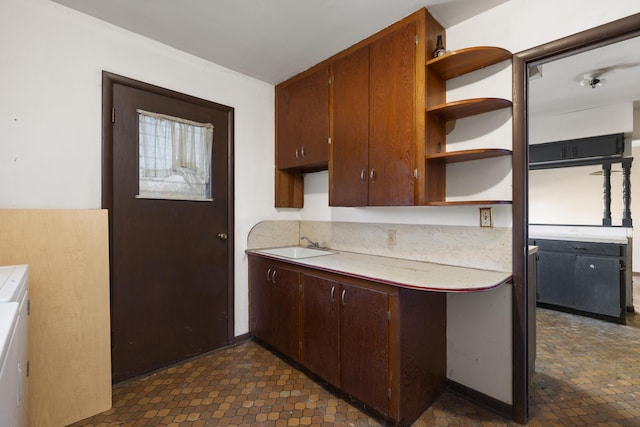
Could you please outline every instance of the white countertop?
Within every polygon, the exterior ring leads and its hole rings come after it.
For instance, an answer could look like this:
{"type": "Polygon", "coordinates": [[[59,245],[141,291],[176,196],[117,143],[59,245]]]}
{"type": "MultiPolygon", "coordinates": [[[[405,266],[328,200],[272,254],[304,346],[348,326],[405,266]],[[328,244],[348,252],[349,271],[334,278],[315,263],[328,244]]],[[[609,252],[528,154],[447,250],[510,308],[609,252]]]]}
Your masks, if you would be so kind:
{"type": "Polygon", "coordinates": [[[597,243],[606,243],[627,244],[628,240],[626,237],[612,236],[577,235],[575,234],[559,234],[529,233],[529,239],[555,240],[566,241],[592,242],[597,243]]]}
{"type": "Polygon", "coordinates": [[[510,281],[512,277],[511,272],[507,272],[477,269],[394,258],[331,250],[335,252],[334,254],[307,258],[296,259],[271,255],[259,249],[246,250],[248,253],[293,264],[365,279],[400,287],[441,292],[472,292],[492,289],[510,281]]]}

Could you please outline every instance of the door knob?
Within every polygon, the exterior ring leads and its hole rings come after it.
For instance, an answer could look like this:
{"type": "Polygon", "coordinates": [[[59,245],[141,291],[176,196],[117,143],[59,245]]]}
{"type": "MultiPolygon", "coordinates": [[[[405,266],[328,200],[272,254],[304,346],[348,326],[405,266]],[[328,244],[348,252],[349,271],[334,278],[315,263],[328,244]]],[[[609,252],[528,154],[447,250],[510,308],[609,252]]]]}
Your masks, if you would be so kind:
{"type": "Polygon", "coordinates": [[[218,233],[217,237],[221,240],[227,240],[228,236],[226,233],[218,233]]]}

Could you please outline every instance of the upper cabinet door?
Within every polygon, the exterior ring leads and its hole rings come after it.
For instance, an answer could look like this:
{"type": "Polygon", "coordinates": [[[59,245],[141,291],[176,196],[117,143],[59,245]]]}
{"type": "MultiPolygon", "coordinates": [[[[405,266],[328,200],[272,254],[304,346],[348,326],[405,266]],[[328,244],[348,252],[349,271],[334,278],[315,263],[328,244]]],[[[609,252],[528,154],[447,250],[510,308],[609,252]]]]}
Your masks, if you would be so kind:
{"type": "Polygon", "coordinates": [[[328,163],[329,105],[329,66],[327,64],[314,72],[291,82],[276,87],[276,136],[277,140],[276,165],[278,169],[319,169],[326,168],[328,163]]]}
{"type": "Polygon", "coordinates": [[[416,87],[416,23],[412,22],[370,45],[370,96],[369,171],[369,205],[392,206],[414,205],[414,178],[413,173],[415,166],[416,107],[415,103],[416,87]]]}
{"type": "Polygon", "coordinates": [[[329,203],[333,206],[366,206],[368,202],[369,170],[369,47],[365,46],[355,52],[336,61],[332,66],[333,133],[331,147],[331,161],[329,165],[329,203]]]}

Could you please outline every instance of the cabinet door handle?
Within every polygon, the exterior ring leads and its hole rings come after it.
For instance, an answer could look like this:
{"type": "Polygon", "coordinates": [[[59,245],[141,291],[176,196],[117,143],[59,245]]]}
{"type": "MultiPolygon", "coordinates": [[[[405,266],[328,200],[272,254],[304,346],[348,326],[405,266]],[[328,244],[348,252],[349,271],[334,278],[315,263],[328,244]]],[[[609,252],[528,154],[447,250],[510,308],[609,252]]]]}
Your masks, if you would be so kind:
{"type": "Polygon", "coordinates": [[[362,169],[361,172],[360,176],[360,180],[364,182],[366,180],[365,175],[365,169],[362,169]]]}
{"type": "Polygon", "coordinates": [[[275,285],[276,281],[276,272],[277,272],[274,268],[272,275],[272,283],[274,283],[275,285]]]}
{"type": "Polygon", "coordinates": [[[297,147],[295,150],[295,155],[296,159],[299,159],[299,150],[297,147]]]}
{"type": "Polygon", "coordinates": [[[303,145],[300,150],[301,156],[303,159],[305,156],[305,149],[303,145]]]}
{"type": "Polygon", "coordinates": [[[334,301],[335,303],[334,293],[335,295],[335,286],[332,286],[330,296],[332,304],[334,301]]]}
{"type": "Polygon", "coordinates": [[[346,306],[346,290],[343,290],[341,295],[341,299],[343,307],[345,304],[346,306]]]}
{"type": "Polygon", "coordinates": [[[266,276],[267,282],[271,282],[270,276],[271,272],[271,271],[270,267],[267,272],[267,278],[266,276]]]}
{"type": "Polygon", "coordinates": [[[372,183],[375,179],[375,170],[373,167],[370,172],[370,180],[372,183]]]}

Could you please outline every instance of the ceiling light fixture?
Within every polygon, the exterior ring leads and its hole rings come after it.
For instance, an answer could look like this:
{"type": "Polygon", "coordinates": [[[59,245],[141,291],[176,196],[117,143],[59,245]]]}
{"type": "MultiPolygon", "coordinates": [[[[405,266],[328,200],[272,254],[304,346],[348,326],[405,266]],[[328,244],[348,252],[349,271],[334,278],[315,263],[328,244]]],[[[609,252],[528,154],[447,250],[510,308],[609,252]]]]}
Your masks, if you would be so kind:
{"type": "Polygon", "coordinates": [[[585,87],[590,86],[593,90],[594,88],[603,86],[606,82],[606,81],[607,80],[596,77],[583,76],[585,77],[580,81],[580,86],[585,87]]]}

